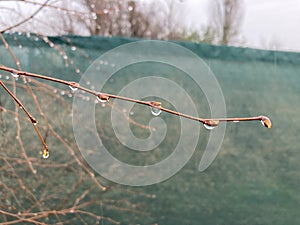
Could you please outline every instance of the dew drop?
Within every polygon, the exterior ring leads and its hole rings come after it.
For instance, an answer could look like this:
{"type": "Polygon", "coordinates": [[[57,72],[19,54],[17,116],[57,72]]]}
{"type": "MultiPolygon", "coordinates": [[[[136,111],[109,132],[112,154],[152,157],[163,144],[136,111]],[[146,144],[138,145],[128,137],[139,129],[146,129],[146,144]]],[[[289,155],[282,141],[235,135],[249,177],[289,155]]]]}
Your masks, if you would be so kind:
{"type": "Polygon", "coordinates": [[[271,128],[272,126],[271,120],[267,117],[265,116],[260,117],[262,118],[261,121],[262,125],[266,127],[267,128],[271,128]]]}
{"type": "Polygon", "coordinates": [[[159,116],[161,114],[161,110],[159,108],[151,107],[151,111],[152,115],[157,116],[159,116]]]}
{"type": "Polygon", "coordinates": [[[204,126],[207,130],[211,130],[218,126],[220,123],[220,121],[218,120],[206,120],[204,124],[204,126]]]}
{"type": "Polygon", "coordinates": [[[239,123],[241,121],[236,120],[234,121],[232,122],[234,123],[239,123]]]}
{"type": "Polygon", "coordinates": [[[212,130],[216,127],[215,126],[211,126],[207,124],[204,124],[204,127],[208,130],[212,130]]]}
{"type": "Polygon", "coordinates": [[[21,76],[15,72],[12,72],[11,75],[16,79],[17,79],[21,76]]]}
{"type": "Polygon", "coordinates": [[[49,157],[49,151],[46,149],[44,149],[42,156],[44,159],[50,158],[49,157]]]}
{"type": "Polygon", "coordinates": [[[69,85],[69,88],[72,89],[70,90],[74,92],[78,90],[78,88],[71,85],[69,85]]]}
{"type": "Polygon", "coordinates": [[[76,47],[74,46],[72,46],[71,49],[72,51],[76,51],[76,47]]]}
{"type": "Polygon", "coordinates": [[[97,98],[98,101],[102,103],[105,103],[109,101],[109,97],[105,95],[98,95],[97,98]]]}

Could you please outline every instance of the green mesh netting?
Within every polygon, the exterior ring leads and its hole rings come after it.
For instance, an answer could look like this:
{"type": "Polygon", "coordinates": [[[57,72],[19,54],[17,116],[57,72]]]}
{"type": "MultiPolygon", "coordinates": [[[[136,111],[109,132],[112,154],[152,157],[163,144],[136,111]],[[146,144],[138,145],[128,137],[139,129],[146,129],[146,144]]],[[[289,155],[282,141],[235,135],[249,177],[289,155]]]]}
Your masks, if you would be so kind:
{"type": "MultiPolygon", "coordinates": [[[[63,223],[82,224],[82,220],[88,223],[110,224],[112,222],[101,217],[109,217],[124,224],[276,224],[299,224],[300,195],[299,191],[300,179],[299,119],[300,105],[300,76],[300,53],[292,53],[208,45],[183,42],[175,42],[192,51],[204,60],[218,79],[224,95],[228,117],[266,115],[272,119],[273,129],[265,129],[256,122],[235,123],[228,124],[220,152],[211,166],[201,174],[198,170],[198,165],[206,145],[209,132],[202,130],[197,149],[188,164],[173,177],[165,182],[146,187],[132,188],[115,184],[96,174],[97,178],[105,185],[115,187],[104,193],[93,189],[80,200],[84,202],[93,198],[102,201],[85,209],[99,216],[97,219],[81,215],[82,219],[71,220],[75,216],[71,214],[55,216],[50,215],[42,221],[48,223],[63,223]]],[[[25,211],[38,212],[44,210],[58,210],[71,207],[75,200],[86,190],[93,187],[94,183],[83,177],[87,176],[70,155],[63,143],[47,132],[46,126],[24,85],[20,78],[17,82],[17,95],[40,122],[43,134],[48,134],[47,140],[52,156],[46,161],[42,160],[38,154],[41,146],[31,126],[26,120],[22,120],[22,138],[28,155],[37,169],[37,174],[32,174],[25,163],[17,163],[23,156],[16,140],[17,127],[14,120],[14,114],[1,111],[0,182],[0,208],[16,213],[25,211]],[[36,201],[27,196],[9,168],[5,159],[9,161],[27,186],[35,196],[36,201]],[[42,205],[31,206],[42,196],[55,196],[44,199],[42,205]],[[13,195],[3,187],[3,183],[17,191],[13,195]],[[78,178],[82,172],[83,178],[78,178]]],[[[19,35],[13,34],[4,36],[21,64],[22,70],[67,80],[79,81],[81,76],[94,60],[104,53],[122,44],[138,41],[134,39],[115,37],[110,38],[69,36],[63,37],[49,37],[50,43],[35,35],[19,35]]],[[[161,116],[170,124],[166,139],[156,151],[138,155],[121,146],[116,138],[109,123],[109,109],[103,107],[96,122],[105,144],[113,155],[136,165],[151,164],[168,156],[177,142],[179,135],[177,131],[180,125],[177,117],[166,115],[161,116]]],[[[53,128],[72,148],[76,148],[71,122],[72,104],[72,94],[68,88],[48,81],[40,81],[54,87],[50,89],[32,84],[33,89],[49,122],[53,128]]],[[[200,116],[209,118],[210,112],[204,94],[197,90],[190,78],[182,77],[180,73],[171,78],[190,91],[191,96],[198,102],[197,108],[200,116]]],[[[134,74],[135,70],[129,68],[113,77],[113,81],[105,87],[107,92],[114,94],[130,81],[142,75],[134,74]]],[[[143,106],[135,106],[133,119],[142,124],[149,123],[148,109],[143,106]]],[[[0,44],[0,64],[10,67],[16,68],[14,61],[3,44],[0,44]]],[[[8,110],[14,110],[13,100],[1,88],[1,106],[8,110]]],[[[150,133],[131,123],[132,132],[141,138],[146,138],[150,133]]],[[[11,78],[8,73],[0,72],[2,81],[11,89],[11,78]]],[[[157,73],[163,75],[166,68],[162,67],[157,73]]],[[[8,221],[16,218],[7,216],[8,221]]],[[[151,64],[144,71],[151,70],[151,64]]],[[[6,219],[0,214],[0,221],[6,219]]],[[[21,111],[20,116],[25,117],[21,111]]]]}

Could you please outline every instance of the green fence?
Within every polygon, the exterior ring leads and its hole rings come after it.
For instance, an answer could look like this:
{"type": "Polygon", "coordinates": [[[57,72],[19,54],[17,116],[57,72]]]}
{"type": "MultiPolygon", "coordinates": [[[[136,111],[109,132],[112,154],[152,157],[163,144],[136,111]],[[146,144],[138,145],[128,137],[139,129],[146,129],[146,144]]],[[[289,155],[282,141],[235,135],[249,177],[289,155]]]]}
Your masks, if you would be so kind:
{"type": "MultiPolygon", "coordinates": [[[[299,224],[300,192],[300,147],[299,142],[300,120],[299,116],[300,108],[300,53],[294,53],[216,46],[183,42],[175,42],[201,57],[215,75],[223,91],[228,117],[266,115],[272,119],[273,125],[272,129],[264,129],[258,122],[228,123],[225,135],[218,157],[205,172],[198,172],[198,165],[206,145],[209,132],[202,128],[197,149],[188,164],[174,176],[164,182],[145,187],[129,187],[115,184],[95,173],[96,179],[102,184],[110,188],[104,192],[100,191],[97,185],[88,171],[92,171],[80,157],[73,135],[71,116],[72,110],[72,92],[66,87],[46,81],[39,81],[52,87],[32,83],[32,88],[53,131],[49,131],[32,98],[21,79],[17,81],[17,95],[40,122],[40,126],[51,152],[51,157],[47,160],[43,160],[38,153],[42,147],[31,125],[27,121],[24,114],[20,110],[21,136],[24,143],[24,148],[37,173],[33,174],[25,161],[23,152],[16,138],[18,129],[15,119],[13,100],[0,88],[1,97],[0,194],[0,222],[19,220],[16,216],[5,215],[4,210],[26,219],[26,213],[49,212],[40,218],[30,217],[34,220],[52,224],[61,222],[75,224],[90,223],[112,224],[116,221],[126,224],[240,224],[299,224]],[[81,208],[96,216],[91,216],[78,211],[56,214],[50,210],[71,209],[75,202],[90,204],[81,208]],[[79,164],[71,153],[73,152],[84,165],[79,164]],[[66,145],[74,149],[69,151],[66,145]]],[[[74,36],[44,38],[34,35],[21,35],[13,34],[4,36],[15,55],[20,61],[22,70],[67,80],[79,81],[82,75],[92,62],[102,54],[118,46],[140,40],[125,38],[80,37],[74,36]]],[[[104,143],[113,155],[133,164],[154,163],[170,154],[179,137],[178,130],[180,124],[178,118],[168,115],[161,115],[168,125],[167,138],[156,152],[136,155],[122,146],[114,135],[109,121],[110,115],[108,107],[99,110],[96,123],[104,143]]],[[[192,81],[179,73],[174,75],[174,79],[183,87],[190,90],[191,96],[203,105],[198,105],[199,116],[209,117],[210,113],[204,94],[199,91],[194,91],[192,81]]],[[[133,69],[125,69],[114,76],[114,81],[106,86],[106,91],[114,94],[130,81],[140,76],[133,69]]],[[[144,106],[135,106],[135,115],[131,118],[141,124],[147,124],[151,118],[144,106]]],[[[0,47],[0,64],[10,67],[17,68],[14,61],[3,43],[0,47]]],[[[149,131],[131,123],[131,128],[137,136],[144,138],[149,135],[149,131]]],[[[12,81],[8,73],[1,72],[1,79],[11,89],[12,81]]],[[[144,72],[152,69],[150,64],[144,72]]],[[[157,73],[163,72],[165,68],[161,68],[157,73]]]]}

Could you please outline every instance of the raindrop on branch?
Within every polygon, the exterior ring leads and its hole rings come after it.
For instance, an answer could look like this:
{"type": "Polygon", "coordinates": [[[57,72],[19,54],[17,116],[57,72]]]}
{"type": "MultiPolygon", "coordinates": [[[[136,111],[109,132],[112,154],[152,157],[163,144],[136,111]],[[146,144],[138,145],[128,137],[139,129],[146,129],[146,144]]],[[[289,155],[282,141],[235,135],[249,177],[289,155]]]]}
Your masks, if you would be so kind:
{"type": "Polygon", "coordinates": [[[46,149],[44,149],[42,156],[44,159],[50,158],[49,157],[49,151],[46,149]]]}
{"type": "Polygon", "coordinates": [[[261,120],[262,125],[266,127],[267,128],[271,128],[272,126],[271,120],[267,117],[265,116],[261,116],[262,119],[261,120]]]}
{"type": "Polygon", "coordinates": [[[69,85],[69,87],[73,93],[74,92],[78,90],[79,89],[75,86],[69,85]]]}
{"type": "Polygon", "coordinates": [[[218,120],[206,120],[203,125],[204,125],[204,127],[208,130],[212,130],[220,124],[220,121],[218,120]]]}
{"type": "Polygon", "coordinates": [[[102,103],[105,103],[109,101],[109,97],[105,95],[101,94],[97,96],[97,100],[102,103]]]}
{"type": "Polygon", "coordinates": [[[16,79],[17,79],[21,76],[16,72],[14,71],[10,74],[16,79]]]}
{"type": "Polygon", "coordinates": [[[161,114],[161,110],[159,108],[151,107],[151,111],[152,115],[157,116],[159,116],[161,114]]]}
{"type": "Polygon", "coordinates": [[[157,102],[154,101],[150,102],[151,107],[151,111],[152,115],[157,116],[161,114],[161,108],[160,110],[161,105],[161,102],[157,102]]]}

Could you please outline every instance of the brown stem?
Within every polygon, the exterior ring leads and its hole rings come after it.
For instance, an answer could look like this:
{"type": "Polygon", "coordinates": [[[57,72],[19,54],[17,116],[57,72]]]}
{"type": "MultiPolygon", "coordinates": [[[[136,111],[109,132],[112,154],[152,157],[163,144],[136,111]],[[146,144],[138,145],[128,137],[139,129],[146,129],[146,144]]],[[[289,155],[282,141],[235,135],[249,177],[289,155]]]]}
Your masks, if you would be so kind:
{"type": "Polygon", "coordinates": [[[218,126],[220,122],[227,122],[254,121],[252,120],[262,121],[265,127],[270,128],[272,127],[271,121],[268,117],[264,116],[251,117],[237,118],[219,118],[215,119],[215,118],[208,119],[200,118],[192,116],[175,111],[162,107],[160,102],[150,101],[146,101],[138,100],[122,96],[115,95],[111,94],[98,92],[81,86],[76,82],[63,80],[42,75],[21,71],[17,71],[11,68],[0,66],[0,70],[6,71],[12,73],[19,75],[25,75],[23,76],[38,78],[66,85],[70,87],[76,88],[91,94],[95,96],[100,100],[109,101],[110,98],[117,99],[140,104],[156,108],[168,113],[182,117],[200,122],[209,126],[218,126]]]}
{"type": "Polygon", "coordinates": [[[27,115],[31,122],[41,142],[44,147],[44,151],[43,154],[48,154],[48,148],[42,137],[42,136],[37,126],[38,121],[32,116],[19,99],[8,89],[4,83],[0,80],[0,84],[3,88],[12,98],[19,106],[25,113],[27,115]]]}

